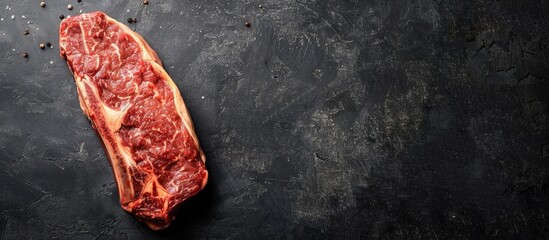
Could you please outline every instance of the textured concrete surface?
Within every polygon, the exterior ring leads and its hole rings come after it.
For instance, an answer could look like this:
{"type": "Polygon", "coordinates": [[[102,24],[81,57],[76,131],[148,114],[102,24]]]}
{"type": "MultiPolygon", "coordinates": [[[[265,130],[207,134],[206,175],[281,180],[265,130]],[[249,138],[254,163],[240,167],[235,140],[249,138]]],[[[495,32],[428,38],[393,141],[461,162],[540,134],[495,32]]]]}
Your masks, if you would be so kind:
{"type": "Polygon", "coordinates": [[[147,7],[139,1],[46,1],[47,7],[40,8],[37,1],[0,1],[0,239],[438,239],[546,239],[549,235],[549,124],[549,1],[486,1],[396,0],[316,1],[277,0],[257,1],[151,0],[147,7]],[[120,208],[110,167],[97,137],[79,108],[73,79],[57,48],[59,15],[74,15],[83,12],[101,10],[121,21],[134,16],[138,21],[130,26],[150,43],[181,90],[192,115],[207,158],[211,178],[208,186],[200,195],[183,204],[171,229],[154,233],[120,208]],[[53,42],[53,49],[38,49],[39,42],[53,42]],[[21,50],[29,53],[28,60],[18,55],[21,50]],[[72,11],[66,10],[69,3],[75,7],[72,11]]]}

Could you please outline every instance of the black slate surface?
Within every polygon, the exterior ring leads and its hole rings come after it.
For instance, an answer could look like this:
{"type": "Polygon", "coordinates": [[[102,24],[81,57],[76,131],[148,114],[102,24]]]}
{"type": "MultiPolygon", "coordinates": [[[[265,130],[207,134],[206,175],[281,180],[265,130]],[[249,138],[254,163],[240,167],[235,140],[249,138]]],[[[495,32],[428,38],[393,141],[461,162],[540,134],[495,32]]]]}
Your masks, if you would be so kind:
{"type": "Polygon", "coordinates": [[[548,235],[549,139],[548,135],[549,107],[549,12],[548,1],[455,1],[427,0],[302,1],[288,0],[247,1],[153,0],[146,6],[139,1],[47,1],[44,9],[35,1],[0,0],[0,239],[401,239],[547,239],[548,235]],[[59,14],[72,15],[100,10],[121,21],[134,16],[138,21],[130,26],[150,43],[181,90],[192,115],[205,153],[211,179],[203,193],[183,204],[170,230],[153,232],[121,209],[108,161],[97,137],[79,108],[75,86],[65,62],[59,57],[57,42],[59,14]],[[39,42],[52,41],[53,49],[38,49],[39,42]],[[28,60],[17,54],[28,51],[28,60]],[[69,3],[75,7],[72,11],[66,10],[69,3]]]}

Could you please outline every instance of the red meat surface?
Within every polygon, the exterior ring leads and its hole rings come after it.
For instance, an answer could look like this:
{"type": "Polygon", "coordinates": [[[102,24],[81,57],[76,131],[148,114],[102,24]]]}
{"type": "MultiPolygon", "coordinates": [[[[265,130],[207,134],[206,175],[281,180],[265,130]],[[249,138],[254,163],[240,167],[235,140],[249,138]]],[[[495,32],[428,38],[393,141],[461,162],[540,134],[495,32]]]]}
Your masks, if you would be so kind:
{"type": "Polygon", "coordinates": [[[208,173],[205,167],[205,157],[201,149],[190,117],[177,86],[163,68],[160,59],[143,38],[123,24],[100,12],[93,12],[67,18],[62,21],[59,30],[61,55],[67,62],[76,82],[80,104],[85,115],[90,119],[95,130],[102,141],[111,165],[118,188],[120,200],[122,207],[155,230],[167,227],[173,218],[173,209],[180,203],[199,192],[206,185],[208,173]]]}

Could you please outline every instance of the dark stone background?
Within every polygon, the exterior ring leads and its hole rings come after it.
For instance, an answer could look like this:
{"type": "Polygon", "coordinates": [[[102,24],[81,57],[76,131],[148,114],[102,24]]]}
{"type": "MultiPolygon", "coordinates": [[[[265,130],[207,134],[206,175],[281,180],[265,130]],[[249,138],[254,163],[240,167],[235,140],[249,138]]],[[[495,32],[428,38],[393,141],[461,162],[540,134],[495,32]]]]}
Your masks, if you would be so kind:
{"type": "Polygon", "coordinates": [[[0,239],[409,239],[546,239],[549,235],[549,124],[549,1],[492,0],[488,1],[395,0],[317,1],[278,0],[256,1],[151,0],[147,7],[139,1],[47,1],[47,8],[40,8],[37,1],[0,0],[0,131],[0,239]],[[79,108],[75,86],[65,62],[59,56],[57,41],[59,14],[74,15],[83,12],[102,10],[121,21],[134,16],[139,22],[130,25],[150,43],[181,90],[192,115],[207,158],[211,178],[208,187],[198,196],[183,204],[170,230],[153,232],[121,209],[110,167],[97,137],[79,108]],[[53,41],[53,49],[39,50],[39,42],[53,41]],[[24,59],[17,52],[26,50],[31,57],[24,59]],[[75,6],[71,12],[66,9],[69,2],[75,6]],[[32,32],[26,36],[21,33],[27,28],[32,32]],[[244,27],[245,21],[251,21],[251,28],[244,27]]]}

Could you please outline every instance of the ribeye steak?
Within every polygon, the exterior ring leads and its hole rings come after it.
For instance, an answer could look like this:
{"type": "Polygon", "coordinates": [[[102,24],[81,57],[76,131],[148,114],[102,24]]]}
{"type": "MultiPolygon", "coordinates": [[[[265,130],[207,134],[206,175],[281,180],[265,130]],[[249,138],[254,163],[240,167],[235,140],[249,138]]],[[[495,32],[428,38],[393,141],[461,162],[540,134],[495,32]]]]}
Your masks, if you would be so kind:
{"type": "Polygon", "coordinates": [[[201,149],[190,117],[184,102],[176,85],[163,68],[160,59],[143,38],[123,24],[100,12],[93,12],[67,18],[62,21],[59,30],[61,56],[66,59],[77,86],[80,105],[85,115],[91,120],[92,124],[103,144],[111,165],[118,188],[122,207],[155,230],[167,227],[173,218],[173,210],[175,206],[197,193],[206,185],[208,173],[205,167],[205,157],[201,149]]]}

